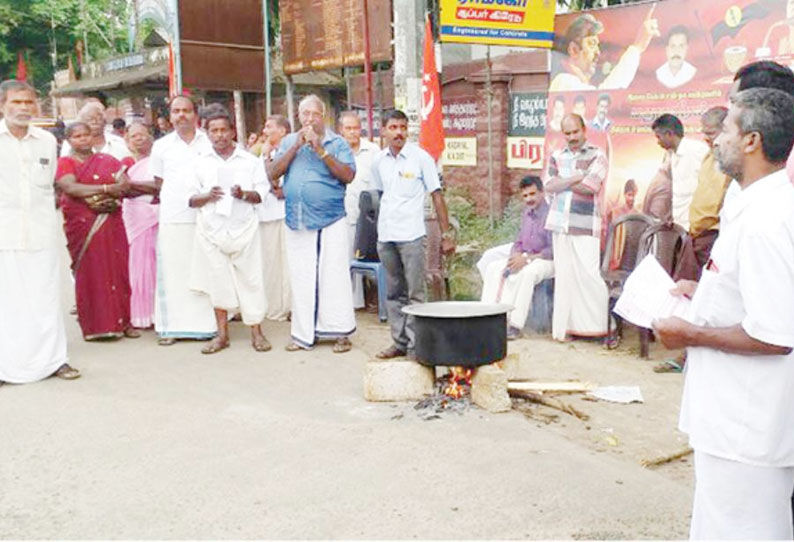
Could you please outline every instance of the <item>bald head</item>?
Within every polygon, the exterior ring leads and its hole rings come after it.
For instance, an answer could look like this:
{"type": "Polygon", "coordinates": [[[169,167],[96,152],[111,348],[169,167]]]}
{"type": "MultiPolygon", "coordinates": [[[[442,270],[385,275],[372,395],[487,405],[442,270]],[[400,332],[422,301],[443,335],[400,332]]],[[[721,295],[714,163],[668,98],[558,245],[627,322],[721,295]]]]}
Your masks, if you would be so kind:
{"type": "Polygon", "coordinates": [[[586,141],[586,130],[584,120],[577,114],[571,113],[564,116],[561,125],[561,130],[566,140],[568,148],[573,152],[579,151],[584,145],[586,141]]]}

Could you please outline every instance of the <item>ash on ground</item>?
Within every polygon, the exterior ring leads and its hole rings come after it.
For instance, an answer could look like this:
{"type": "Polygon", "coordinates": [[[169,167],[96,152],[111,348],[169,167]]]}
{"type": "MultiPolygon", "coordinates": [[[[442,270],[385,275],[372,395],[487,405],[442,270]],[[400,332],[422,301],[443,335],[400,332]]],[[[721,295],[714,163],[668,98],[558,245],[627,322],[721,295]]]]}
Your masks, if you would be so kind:
{"type": "Polygon", "coordinates": [[[440,419],[444,414],[453,413],[461,416],[471,408],[470,389],[470,385],[465,383],[459,383],[459,397],[453,397],[444,392],[450,387],[450,378],[448,374],[437,379],[435,383],[434,394],[418,402],[414,407],[419,417],[425,421],[440,419]]]}

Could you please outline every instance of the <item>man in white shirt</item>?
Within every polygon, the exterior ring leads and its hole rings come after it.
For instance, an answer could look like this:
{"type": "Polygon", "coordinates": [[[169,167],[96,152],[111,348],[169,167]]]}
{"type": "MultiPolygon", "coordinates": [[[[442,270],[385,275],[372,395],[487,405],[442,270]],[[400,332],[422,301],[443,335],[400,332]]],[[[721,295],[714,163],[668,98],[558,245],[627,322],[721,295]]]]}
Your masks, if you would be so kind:
{"type": "Polygon", "coordinates": [[[372,166],[373,188],[382,191],[378,220],[378,255],[387,274],[387,312],[393,344],[376,355],[382,360],[405,355],[414,356],[414,339],[413,320],[401,311],[405,305],[425,302],[426,288],[425,242],[426,234],[424,215],[425,194],[430,192],[442,233],[442,252],[448,254],[454,251],[455,245],[435,163],[427,152],[407,140],[408,130],[408,118],[402,111],[394,110],[384,115],[382,132],[388,145],[375,156],[372,166]]]}
{"type": "Polygon", "coordinates": [[[549,92],[592,90],[606,90],[628,88],[635,76],[640,63],[641,56],[653,38],[659,35],[658,22],[653,16],[655,3],[650,8],[641,24],[638,36],[634,43],[627,48],[598,87],[591,83],[591,78],[595,75],[600,54],[600,42],[599,35],[604,29],[602,23],[591,14],[580,15],[571,23],[564,34],[559,34],[555,40],[553,55],[563,54],[560,65],[552,79],[549,92]]]}
{"type": "Polygon", "coordinates": [[[170,107],[171,122],[175,130],[155,142],[150,159],[150,174],[160,188],[159,227],[157,245],[157,285],[155,297],[155,329],[160,338],[159,343],[165,346],[173,344],[178,339],[209,340],[215,335],[216,325],[212,306],[208,296],[192,290],[188,287],[196,224],[196,210],[189,207],[188,203],[195,180],[197,162],[200,155],[212,152],[212,146],[206,135],[197,129],[197,118],[195,104],[186,96],[177,96],[171,100],[170,107]]]}
{"type": "MultiPolygon", "coordinates": [[[[262,203],[256,207],[259,217],[265,278],[266,318],[278,321],[287,321],[291,310],[291,295],[285,233],[285,202],[283,190],[283,177],[272,179],[270,189],[262,203]]],[[[289,122],[283,115],[273,115],[267,118],[263,130],[265,140],[261,147],[261,156],[265,163],[271,163],[276,155],[281,141],[291,130],[289,122]]]]}
{"type": "MultiPolygon", "coordinates": [[[[86,123],[89,127],[93,139],[92,146],[95,152],[108,154],[119,160],[133,156],[129,150],[124,139],[111,132],[106,131],[105,107],[99,101],[91,100],[82,107],[78,113],[77,120],[86,123]]],[[[68,156],[71,151],[71,145],[65,140],[61,149],[61,156],[68,156]]]]}
{"type": "Polygon", "coordinates": [[[709,150],[708,145],[702,141],[685,138],[683,125],[676,116],[669,114],[664,114],[654,120],[652,127],[659,146],[669,153],[672,176],[672,217],[674,222],[682,227],[685,231],[689,231],[689,210],[693,195],[698,184],[698,177],[701,165],[709,150]]]}
{"type": "Polygon", "coordinates": [[[239,310],[244,324],[250,326],[252,346],[258,352],[268,351],[272,347],[262,333],[260,325],[265,316],[265,298],[259,222],[255,207],[268,192],[269,186],[263,161],[235,145],[231,116],[223,107],[218,105],[207,116],[207,131],[214,151],[200,157],[189,203],[190,207],[199,209],[191,272],[190,287],[209,296],[213,305],[219,334],[201,352],[205,354],[212,354],[229,347],[228,312],[239,310]]]}
{"type": "Polygon", "coordinates": [[[687,29],[682,25],[676,25],[669,32],[665,50],[667,62],[661,66],[656,71],[657,80],[667,88],[676,88],[687,83],[692,80],[698,70],[685,60],[687,54],[689,37],[687,29]]]}
{"type": "Polygon", "coordinates": [[[688,320],[666,318],[653,324],[657,334],[667,348],[687,348],[687,360],[679,429],[687,433],[695,453],[696,482],[690,539],[791,539],[793,534],[790,500],[794,483],[794,294],[794,189],[784,171],[785,162],[794,144],[794,98],[779,90],[755,88],[736,93],[713,151],[723,172],[737,180],[742,191],[722,209],[720,234],[699,282],[680,281],[675,292],[693,297],[688,320]]]}
{"type": "MultiPolygon", "coordinates": [[[[347,220],[349,227],[350,257],[354,259],[356,227],[360,212],[359,205],[359,200],[361,192],[372,188],[371,178],[372,174],[371,164],[373,159],[380,147],[368,139],[361,139],[361,122],[357,113],[353,111],[346,111],[340,114],[338,125],[338,131],[351,147],[355,158],[356,166],[356,174],[352,182],[346,186],[346,190],[344,203],[347,220]]],[[[357,273],[353,278],[353,298],[354,308],[359,309],[365,306],[363,282],[363,277],[357,273]]]]}
{"type": "Polygon", "coordinates": [[[60,263],[57,236],[58,220],[55,209],[54,184],[56,165],[56,140],[50,133],[30,125],[37,110],[36,91],[25,82],[10,80],[0,84],[0,109],[4,118],[0,121],[0,233],[0,305],[5,316],[0,327],[0,382],[25,383],[34,382],[53,375],[66,379],[78,378],[81,373],[68,365],[67,342],[60,296],[60,263]]]}

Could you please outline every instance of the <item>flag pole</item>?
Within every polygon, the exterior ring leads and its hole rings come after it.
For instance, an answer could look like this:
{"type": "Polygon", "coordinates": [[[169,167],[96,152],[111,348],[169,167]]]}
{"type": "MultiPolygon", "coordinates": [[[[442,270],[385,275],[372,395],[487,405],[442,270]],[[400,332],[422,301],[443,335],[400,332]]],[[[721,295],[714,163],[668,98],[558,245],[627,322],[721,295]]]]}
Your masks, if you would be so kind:
{"type": "Polygon", "coordinates": [[[365,56],[366,97],[367,107],[368,134],[370,141],[374,141],[373,122],[373,107],[372,84],[371,53],[370,36],[368,10],[368,0],[362,0],[363,6],[363,12],[365,56]]]}
{"type": "Polygon", "coordinates": [[[487,106],[487,134],[488,156],[489,215],[490,230],[494,229],[495,214],[494,209],[494,186],[493,163],[493,128],[492,123],[493,93],[491,77],[492,75],[492,65],[490,53],[490,45],[487,45],[486,52],[486,84],[487,106]]]}

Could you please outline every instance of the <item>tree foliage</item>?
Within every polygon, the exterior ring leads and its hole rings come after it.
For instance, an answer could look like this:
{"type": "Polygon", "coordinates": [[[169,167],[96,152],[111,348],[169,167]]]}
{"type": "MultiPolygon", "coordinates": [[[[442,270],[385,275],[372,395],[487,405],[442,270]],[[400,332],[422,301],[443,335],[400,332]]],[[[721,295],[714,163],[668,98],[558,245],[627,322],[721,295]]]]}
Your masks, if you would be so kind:
{"type": "Polygon", "coordinates": [[[125,51],[127,47],[128,6],[126,0],[0,0],[0,78],[5,79],[16,76],[17,56],[19,52],[23,53],[27,66],[28,76],[40,90],[46,91],[55,69],[65,69],[69,55],[75,60],[77,42],[87,37],[87,51],[92,61],[125,51]],[[53,68],[53,54],[57,52],[53,68]]]}

